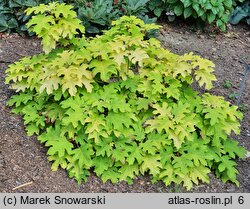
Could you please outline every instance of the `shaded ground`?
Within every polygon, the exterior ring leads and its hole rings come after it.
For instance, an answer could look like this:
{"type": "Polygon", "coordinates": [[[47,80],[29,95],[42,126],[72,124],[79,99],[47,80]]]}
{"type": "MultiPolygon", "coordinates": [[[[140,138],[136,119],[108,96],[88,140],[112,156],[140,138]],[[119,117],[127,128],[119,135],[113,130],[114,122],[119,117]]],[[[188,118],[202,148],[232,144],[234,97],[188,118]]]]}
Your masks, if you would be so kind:
{"type": "MultiPolygon", "coordinates": [[[[39,42],[33,38],[23,38],[16,35],[0,37],[0,192],[12,192],[13,188],[28,182],[34,182],[14,192],[185,192],[185,189],[179,186],[166,187],[162,182],[155,184],[151,184],[149,176],[141,176],[136,179],[132,185],[128,185],[122,182],[114,185],[110,183],[102,183],[100,179],[93,175],[90,176],[88,181],[78,186],[74,180],[68,178],[67,174],[64,170],[60,169],[56,172],[52,172],[46,156],[46,149],[37,141],[35,137],[27,137],[25,133],[22,118],[10,113],[10,109],[6,107],[6,102],[12,93],[4,83],[4,72],[8,65],[13,62],[24,56],[35,54],[40,51],[39,42]]],[[[213,61],[216,65],[215,73],[218,79],[214,86],[213,94],[222,95],[235,104],[235,100],[230,100],[228,96],[237,91],[243,75],[244,67],[241,57],[250,63],[250,28],[244,25],[233,27],[225,34],[216,34],[212,32],[198,33],[191,31],[186,25],[164,25],[159,38],[161,39],[163,46],[178,54],[183,54],[191,51],[213,61]],[[232,88],[227,89],[222,86],[227,79],[232,83],[232,88]]],[[[211,174],[211,180],[210,184],[201,184],[193,188],[190,192],[250,192],[250,171],[249,166],[250,158],[238,161],[238,179],[240,183],[240,188],[230,183],[224,184],[211,174]]],[[[248,150],[250,150],[250,76],[249,76],[242,100],[242,102],[247,110],[244,114],[244,118],[241,129],[242,129],[241,135],[234,137],[248,150]]]]}

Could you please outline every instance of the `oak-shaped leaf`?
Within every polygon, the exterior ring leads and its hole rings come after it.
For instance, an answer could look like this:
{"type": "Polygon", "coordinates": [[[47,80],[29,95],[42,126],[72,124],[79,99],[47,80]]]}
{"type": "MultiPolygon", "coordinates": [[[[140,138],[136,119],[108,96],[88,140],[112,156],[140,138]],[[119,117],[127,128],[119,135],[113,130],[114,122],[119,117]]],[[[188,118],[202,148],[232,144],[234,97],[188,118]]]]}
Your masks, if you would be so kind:
{"type": "Polygon", "coordinates": [[[67,169],[69,173],[70,177],[74,177],[77,181],[79,185],[80,184],[82,180],[86,180],[87,176],[89,175],[89,171],[86,169],[89,169],[92,165],[92,161],[91,157],[93,154],[94,153],[91,145],[86,143],[82,143],[81,146],[72,150],[71,155],[68,159],[69,162],[67,166],[67,169]]]}
{"type": "Polygon", "coordinates": [[[49,147],[47,154],[52,156],[53,155],[57,154],[60,157],[62,157],[67,154],[72,154],[72,152],[73,144],[68,141],[66,137],[62,136],[55,138],[52,140],[48,140],[45,144],[45,146],[49,147]]]}
{"type": "Polygon", "coordinates": [[[145,155],[143,159],[143,161],[140,167],[140,170],[142,174],[143,174],[148,171],[149,171],[150,174],[155,175],[159,173],[160,172],[160,168],[162,168],[162,164],[160,162],[160,156],[158,155],[145,155]]]}

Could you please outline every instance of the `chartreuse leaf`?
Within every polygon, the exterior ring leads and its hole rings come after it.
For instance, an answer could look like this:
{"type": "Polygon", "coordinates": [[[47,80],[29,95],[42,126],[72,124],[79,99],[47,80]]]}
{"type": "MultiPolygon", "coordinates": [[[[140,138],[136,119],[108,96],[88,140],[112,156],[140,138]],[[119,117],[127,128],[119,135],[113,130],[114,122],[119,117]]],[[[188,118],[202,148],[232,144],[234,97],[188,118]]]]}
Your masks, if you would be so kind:
{"type": "Polygon", "coordinates": [[[33,93],[28,91],[27,93],[23,92],[21,92],[21,93],[17,95],[13,95],[7,103],[10,106],[14,106],[14,104],[17,108],[18,107],[22,104],[25,104],[23,105],[27,104],[27,102],[32,100],[33,98],[33,93]]]}
{"type": "Polygon", "coordinates": [[[205,183],[209,183],[209,178],[207,174],[210,173],[210,169],[206,167],[201,165],[202,166],[196,167],[194,167],[190,172],[190,177],[193,182],[197,185],[198,185],[198,180],[200,180],[205,183]]]}
{"type": "Polygon", "coordinates": [[[61,106],[62,105],[60,105],[56,103],[51,103],[51,104],[47,106],[46,116],[48,121],[46,122],[52,122],[52,123],[56,121],[57,119],[60,120],[64,117],[65,111],[61,106]]]}
{"type": "Polygon", "coordinates": [[[58,71],[58,75],[61,76],[63,75],[64,76],[61,82],[62,86],[62,90],[64,93],[67,89],[70,94],[71,95],[75,95],[77,91],[77,86],[81,87],[84,86],[88,92],[91,92],[93,87],[91,83],[93,82],[92,80],[92,76],[90,72],[86,70],[87,66],[83,64],[79,67],[73,67],[66,69],[65,68],[58,71]]]}
{"type": "Polygon", "coordinates": [[[139,66],[142,66],[143,59],[145,59],[149,57],[147,53],[146,54],[145,50],[142,50],[138,48],[134,51],[130,51],[128,57],[131,61],[132,63],[136,64],[138,61],[139,66]]]}
{"type": "Polygon", "coordinates": [[[181,60],[180,61],[176,63],[173,74],[174,78],[175,77],[179,75],[180,75],[185,78],[186,77],[190,75],[192,71],[192,66],[187,62],[185,62],[181,60]]]}
{"type": "Polygon", "coordinates": [[[71,125],[75,128],[77,128],[79,123],[84,124],[84,120],[86,116],[84,116],[84,112],[83,109],[79,108],[77,109],[69,109],[65,114],[69,116],[65,117],[64,117],[62,121],[63,125],[68,126],[66,125],[71,125]]]}
{"type": "Polygon", "coordinates": [[[85,112],[88,111],[81,106],[81,99],[78,97],[74,97],[76,98],[69,98],[61,103],[62,108],[67,109],[62,120],[62,124],[66,126],[71,125],[75,128],[77,128],[79,123],[83,125],[85,124],[85,120],[87,116],[85,112]],[[70,107],[72,108],[69,108],[70,107]]]}
{"type": "Polygon", "coordinates": [[[28,136],[32,136],[33,134],[37,134],[38,135],[40,131],[40,128],[35,124],[37,123],[31,123],[26,126],[26,131],[28,136]]]}
{"type": "Polygon", "coordinates": [[[75,12],[71,9],[73,9],[73,6],[71,5],[67,5],[63,3],[62,4],[58,4],[55,8],[53,12],[54,12],[56,18],[57,18],[61,17],[59,16],[62,15],[66,18],[73,17],[75,17],[75,12]]]}
{"type": "Polygon", "coordinates": [[[159,179],[161,179],[168,187],[173,181],[174,183],[176,181],[175,176],[175,170],[172,165],[173,164],[166,164],[168,165],[164,166],[164,171],[163,169],[159,175],[159,179]]]}
{"type": "Polygon", "coordinates": [[[203,95],[203,99],[202,102],[205,106],[204,110],[203,108],[203,113],[205,113],[205,119],[209,119],[211,126],[217,125],[216,124],[221,126],[222,130],[224,130],[226,134],[231,134],[232,130],[233,131],[237,134],[241,133],[240,132],[239,125],[239,119],[242,119],[242,115],[243,114],[238,111],[236,106],[231,106],[229,102],[224,101],[223,97],[214,96],[207,93],[203,95]]]}
{"type": "Polygon", "coordinates": [[[171,128],[172,130],[173,128],[173,122],[172,120],[173,116],[171,112],[171,108],[169,107],[168,107],[167,103],[163,103],[162,106],[161,106],[157,104],[153,105],[154,110],[155,109],[153,112],[157,117],[153,118],[155,119],[150,119],[145,123],[147,126],[145,130],[146,130],[146,133],[153,132],[151,131],[157,130],[159,134],[160,133],[164,130],[167,134],[171,128]]]}
{"type": "Polygon", "coordinates": [[[72,152],[73,144],[68,141],[65,137],[61,136],[62,137],[56,138],[53,140],[47,141],[45,144],[45,146],[49,147],[47,154],[49,155],[53,155],[57,154],[59,156],[57,157],[62,157],[66,154],[71,154],[72,152]]]}
{"type": "Polygon", "coordinates": [[[101,177],[104,183],[108,181],[109,180],[113,183],[117,183],[119,180],[120,173],[119,173],[117,168],[114,166],[110,168],[102,173],[101,177]]]}
{"type": "Polygon", "coordinates": [[[176,168],[178,169],[175,169],[176,179],[175,178],[175,183],[179,184],[183,183],[183,186],[186,187],[187,190],[190,190],[192,188],[193,184],[192,180],[190,179],[192,178],[188,178],[186,174],[182,172],[180,168],[176,168]]]}
{"type": "Polygon", "coordinates": [[[236,175],[238,172],[236,168],[235,167],[236,163],[232,160],[230,160],[230,157],[225,155],[221,157],[220,160],[218,167],[217,174],[219,176],[221,176],[222,181],[225,182],[230,181],[236,184],[237,185],[239,185],[239,183],[237,179],[236,180],[236,175]]]}
{"type": "Polygon", "coordinates": [[[118,137],[122,134],[122,131],[126,128],[130,128],[128,127],[132,126],[133,122],[136,121],[136,118],[134,114],[132,113],[118,113],[110,112],[106,118],[107,124],[110,127],[112,127],[112,129],[115,135],[118,137]]]}
{"type": "Polygon", "coordinates": [[[57,171],[60,165],[61,168],[66,169],[68,165],[68,161],[67,159],[71,156],[69,155],[65,155],[62,157],[57,156],[59,155],[52,155],[48,157],[48,160],[53,162],[51,166],[51,170],[53,171],[57,171]]]}
{"type": "Polygon", "coordinates": [[[228,153],[229,157],[234,158],[238,157],[243,158],[245,153],[246,153],[246,149],[245,151],[244,148],[239,146],[238,143],[239,145],[238,141],[232,140],[228,140],[230,139],[223,141],[223,148],[226,153],[228,153]]]}
{"type": "Polygon", "coordinates": [[[184,173],[182,174],[187,175],[191,167],[192,168],[194,167],[194,163],[190,159],[186,158],[186,157],[185,153],[184,155],[177,157],[179,156],[175,157],[174,158],[173,162],[173,166],[176,170],[178,167],[179,172],[184,173]]]}
{"type": "Polygon", "coordinates": [[[52,90],[57,90],[59,87],[60,80],[59,78],[55,76],[50,76],[52,77],[47,78],[44,81],[43,86],[42,84],[39,90],[41,92],[43,92],[45,89],[47,93],[50,94],[54,91],[52,90]]]}
{"type": "Polygon", "coordinates": [[[146,155],[145,157],[144,155],[143,161],[141,165],[140,170],[143,174],[147,171],[149,171],[150,174],[155,175],[159,173],[160,172],[160,168],[162,168],[162,166],[159,160],[160,160],[160,156],[154,155],[146,155]]]}
{"type": "Polygon", "coordinates": [[[107,170],[111,167],[113,163],[111,159],[107,157],[97,156],[99,157],[95,157],[93,160],[94,170],[97,175],[97,176],[101,176],[102,173],[107,170]]]}
{"type": "Polygon", "coordinates": [[[86,129],[85,133],[92,134],[90,133],[96,132],[100,133],[105,127],[106,123],[105,118],[97,114],[93,113],[91,114],[89,114],[89,115],[85,120],[84,122],[87,123],[86,128],[86,129]]]}
{"type": "Polygon", "coordinates": [[[126,164],[122,166],[120,170],[119,168],[119,171],[121,174],[119,177],[120,180],[126,180],[135,178],[135,176],[139,174],[139,169],[138,164],[136,164],[130,165],[126,164]]]}
{"type": "MultiPolygon", "coordinates": [[[[207,174],[212,171],[225,182],[232,181],[238,185],[235,158],[244,156],[245,150],[239,146],[237,141],[229,139],[231,132],[240,133],[240,121],[244,115],[222,97],[195,91],[192,87],[192,83],[196,80],[200,86],[210,89],[216,77],[212,74],[214,66],[212,62],[191,53],[180,56],[162,48],[158,40],[146,36],[150,30],[160,28],[153,24],[146,24],[141,20],[133,16],[125,16],[114,22],[112,28],[93,38],[77,37],[78,32],[84,33],[84,29],[71,6],[57,3],[52,3],[47,5],[42,5],[27,10],[27,14],[34,14],[28,25],[29,29],[37,34],[42,40],[44,54],[23,58],[18,62],[10,65],[6,72],[6,82],[18,93],[10,99],[8,104],[14,108],[13,112],[20,114],[23,118],[28,135],[37,134],[38,140],[48,148],[48,158],[54,171],[61,167],[67,170],[70,177],[74,177],[79,184],[90,175],[90,169],[105,182],[109,180],[113,183],[123,180],[129,183],[138,175],[149,173],[154,181],[162,180],[166,185],[181,184],[189,190],[200,181],[208,183],[209,179],[207,174]]],[[[195,7],[191,1],[185,1],[184,5],[173,6],[176,13],[180,14],[184,11],[186,18],[191,11],[202,18],[204,12],[197,2],[195,7]]],[[[210,10],[209,5],[203,6],[210,10]]]]}
{"type": "Polygon", "coordinates": [[[73,150],[72,149],[71,155],[68,159],[69,163],[68,162],[67,168],[70,177],[74,177],[80,185],[82,179],[86,180],[86,178],[89,174],[88,170],[92,165],[92,161],[91,156],[94,154],[93,149],[91,145],[86,143],[82,143],[81,146],[73,150]]]}
{"type": "Polygon", "coordinates": [[[212,82],[215,81],[216,81],[216,79],[215,75],[212,74],[214,65],[211,61],[203,59],[197,56],[195,57],[198,58],[194,61],[192,63],[193,68],[197,68],[198,66],[198,70],[195,71],[195,77],[201,87],[202,86],[205,84],[205,88],[207,89],[211,89],[213,87],[212,82]]]}
{"type": "Polygon", "coordinates": [[[99,137],[99,140],[97,141],[95,146],[94,147],[96,151],[96,156],[100,156],[104,157],[106,156],[110,157],[111,156],[113,152],[114,144],[112,137],[105,138],[99,137]]]}
{"type": "MultiPolygon", "coordinates": [[[[84,33],[85,29],[81,24],[81,21],[75,17],[77,17],[77,13],[71,10],[73,7],[69,5],[62,4],[56,3],[58,2],[54,2],[47,5],[42,4],[39,6],[27,9],[26,12],[27,16],[33,12],[36,14],[27,24],[28,29],[32,32],[35,32],[38,36],[38,37],[42,38],[43,51],[47,54],[52,50],[56,48],[57,43],[60,42],[61,37],[65,39],[67,38],[72,39],[77,33],[77,29],[84,33]]],[[[65,40],[64,43],[65,45],[65,40]]]]}
{"type": "Polygon", "coordinates": [[[99,75],[102,80],[104,81],[108,81],[111,77],[112,76],[117,75],[117,70],[116,63],[110,60],[98,61],[100,60],[93,60],[88,67],[93,68],[93,72],[94,76],[99,75]]]}
{"type": "Polygon", "coordinates": [[[129,165],[133,165],[136,162],[141,163],[143,160],[143,155],[142,155],[143,153],[141,149],[134,144],[132,145],[134,145],[131,149],[130,147],[130,152],[128,156],[127,157],[126,161],[127,161],[129,165]]]}
{"type": "Polygon", "coordinates": [[[61,134],[61,129],[59,125],[57,125],[54,127],[51,126],[46,128],[46,131],[39,136],[38,135],[38,140],[42,143],[46,143],[48,141],[52,141],[56,139],[56,138],[60,138],[61,134]]]}
{"type": "Polygon", "coordinates": [[[172,80],[168,80],[167,83],[169,86],[162,91],[165,93],[166,93],[167,98],[171,98],[171,97],[178,100],[180,96],[180,87],[182,86],[180,81],[176,79],[170,79],[172,80]]]}
{"type": "Polygon", "coordinates": [[[143,152],[150,154],[155,155],[156,151],[157,153],[157,148],[158,147],[154,146],[153,142],[155,141],[148,139],[150,140],[148,140],[145,142],[141,144],[141,148],[143,152]]]}
{"type": "Polygon", "coordinates": [[[26,106],[22,109],[22,113],[24,114],[24,124],[28,124],[33,121],[34,123],[35,121],[37,126],[41,125],[43,128],[45,125],[45,117],[43,115],[39,114],[38,110],[39,110],[37,106],[35,105],[30,104],[26,106]]]}

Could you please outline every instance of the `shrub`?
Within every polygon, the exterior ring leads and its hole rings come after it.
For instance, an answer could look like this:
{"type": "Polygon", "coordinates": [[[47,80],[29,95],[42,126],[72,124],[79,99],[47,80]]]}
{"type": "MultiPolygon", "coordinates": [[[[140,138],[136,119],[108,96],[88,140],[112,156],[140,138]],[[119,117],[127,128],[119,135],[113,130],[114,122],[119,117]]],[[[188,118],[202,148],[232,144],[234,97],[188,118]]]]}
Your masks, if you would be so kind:
{"type": "Polygon", "coordinates": [[[235,159],[244,155],[245,151],[237,142],[229,137],[232,131],[239,135],[239,121],[243,116],[235,107],[221,97],[206,93],[202,95],[192,89],[191,84],[196,81],[201,87],[212,89],[212,82],[217,79],[212,75],[214,63],[191,53],[180,56],[162,48],[158,40],[151,38],[146,38],[147,31],[160,27],[153,24],[146,24],[141,20],[133,16],[125,16],[112,23],[112,28],[96,38],[77,37],[78,31],[84,32],[84,28],[81,24],[71,6],[55,3],[27,9],[27,14],[35,13],[28,25],[29,30],[36,33],[42,40],[44,53],[30,57],[26,57],[15,63],[10,65],[6,72],[6,82],[18,93],[10,98],[8,104],[13,106],[13,112],[22,115],[28,135],[38,134],[38,140],[48,148],[48,160],[52,162],[52,171],[57,170],[59,166],[67,170],[70,177],[74,177],[79,183],[88,177],[90,167],[104,182],[110,179],[113,183],[123,180],[131,183],[135,176],[146,173],[151,174],[153,181],[162,180],[167,186],[172,183],[183,184],[188,189],[200,181],[209,183],[208,173],[212,170],[225,182],[232,181],[238,185],[235,159]]]}

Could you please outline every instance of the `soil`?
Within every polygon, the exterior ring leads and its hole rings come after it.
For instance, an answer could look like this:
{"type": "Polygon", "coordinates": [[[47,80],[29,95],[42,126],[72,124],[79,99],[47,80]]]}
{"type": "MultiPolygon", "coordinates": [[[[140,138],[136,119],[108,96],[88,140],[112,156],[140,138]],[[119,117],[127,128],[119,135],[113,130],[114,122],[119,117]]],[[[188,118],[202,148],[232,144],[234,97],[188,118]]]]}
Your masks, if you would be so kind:
{"type": "MultiPolygon", "coordinates": [[[[0,192],[101,192],[186,192],[184,187],[173,185],[167,187],[161,182],[153,184],[150,180],[150,176],[146,175],[137,177],[133,184],[129,185],[123,182],[117,184],[113,184],[109,182],[104,183],[92,173],[87,182],[77,186],[76,181],[68,177],[66,172],[62,169],[52,173],[46,154],[46,148],[37,141],[35,137],[27,137],[23,123],[22,118],[11,113],[11,109],[6,106],[6,102],[14,92],[8,89],[8,86],[4,84],[5,70],[9,64],[14,62],[24,56],[36,54],[41,50],[39,41],[35,38],[22,37],[14,34],[10,35],[4,34],[0,34],[0,192]],[[12,190],[16,187],[31,182],[31,183],[18,189],[12,190]]],[[[231,26],[227,33],[217,33],[211,29],[204,32],[193,31],[188,25],[182,24],[164,24],[159,36],[163,46],[178,54],[182,54],[190,52],[200,55],[213,61],[216,65],[215,71],[218,81],[214,83],[214,88],[211,92],[217,95],[222,95],[228,100],[236,105],[236,99],[231,99],[232,94],[238,91],[240,83],[242,82],[244,69],[244,60],[250,64],[250,28],[246,25],[231,26]],[[232,84],[232,88],[226,89],[223,85],[227,80],[232,84]]],[[[250,192],[250,171],[249,166],[250,158],[248,157],[241,160],[237,160],[239,173],[237,177],[240,183],[239,187],[231,183],[224,184],[212,174],[209,174],[211,179],[209,184],[201,184],[194,186],[190,192],[250,192]]],[[[238,140],[241,145],[250,151],[250,74],[246,83],[241,102],[242,106],[245,110],[241,128],[241,135],[232,137],[238,140]]]]}

